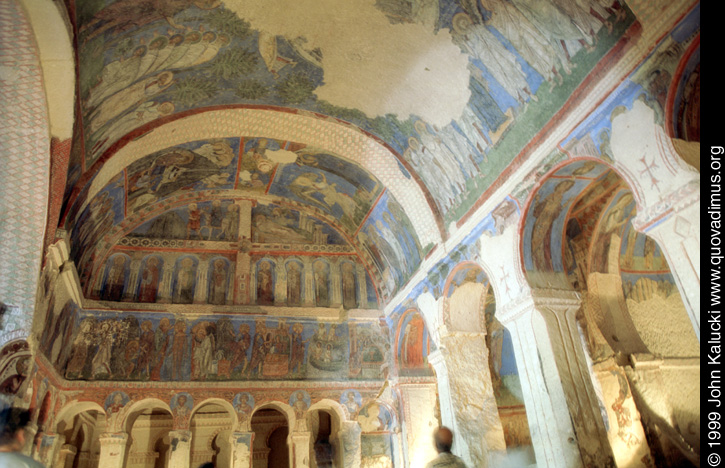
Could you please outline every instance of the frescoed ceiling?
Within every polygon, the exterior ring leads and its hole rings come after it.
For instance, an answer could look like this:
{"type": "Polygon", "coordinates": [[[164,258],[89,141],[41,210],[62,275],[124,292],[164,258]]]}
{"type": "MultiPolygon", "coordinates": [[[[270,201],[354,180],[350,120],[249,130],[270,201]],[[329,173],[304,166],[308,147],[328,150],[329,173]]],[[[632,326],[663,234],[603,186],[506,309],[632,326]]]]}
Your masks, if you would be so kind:
{"type": "Polygon", "coordinates": [[[85,281],[93,284],[114,247],[131,238],[185,240],[212,235],[224,242],[224,233],[194,232],[195,219],[201,215],[201,223],[221,222],[219,212],[246,199],[253,202],[252,235],[303,245],[320,228],[329,244],[350,247],[368,271],[383,302],[408,281],[430,249],[449,235],[445,226],[462,219],[478,200],[501,182],[505,171],[557,115],[573,105],[573,91],[588,82],[587,78],[622,52],[615,45],[638,24],[622,1],[440,0],[353,0],[342,6],[336,0],[116,0],[66,0],[75,26],[79,68],[77,120],[67,186],[63,221],[72,235],[73,255],[85,281]]]}

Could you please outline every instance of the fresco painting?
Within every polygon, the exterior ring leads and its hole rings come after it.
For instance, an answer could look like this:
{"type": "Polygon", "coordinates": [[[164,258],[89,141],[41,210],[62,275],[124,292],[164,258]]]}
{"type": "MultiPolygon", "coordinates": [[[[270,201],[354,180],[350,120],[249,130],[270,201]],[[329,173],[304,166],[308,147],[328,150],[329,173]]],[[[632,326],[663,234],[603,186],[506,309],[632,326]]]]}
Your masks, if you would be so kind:
{"type": "MultiPolygon", "coordinates": [[[[40,343],[39,349],[45,356],[58,372],[69,364],[70,352],[69,346],[72,341],[73,328],[76,326],[75,322],[77,315],[78,307],[69,299],[57,313],[52,306],[48,310],[39,343],[40,343]]],[[[83,348],[86,343],[79,343],[79,348],[83,348]]]]}
{"type": "Polygon", "coordinates": [[[382,272],[382,279],[384,291],[390,294],[406,283],[419,266],[424,252],[416,236],[412,234],[414,230],[409,219],[400,206],[386,191],[382,195],[358,232],[357,240],[370,255],[375,263],[378,271],[382,272]]]}
{"type": "MultiPolygon", "coordinates": [[[[126,200],[127,207],[120,206],[113,223],[106,222],[95,228],[98,232],[86,244],[98,246],[98,240],[127,216],[132,222],[123,228],[128,231],[120,242],[134,246],[186,246],[199,249],[205,242],[239,242],[240,226],[251,224],[251,238],[244,241],[243,249],[282,248],[303,251],[333,251],[332,246],[350,247],[350,241],[358,231],[360,242],[368,242],[360,253],[377,268],[389,257],[406,262],[400,271],[395,266],[384,275],[391,292],[404,283],[420,262],[422,250],[413,226],[401,207],[371,174],[356,164],[296,143],[260,138],[227,138],[193,142],[157,152],[133,163],[89,203],[90,216],[85,212],[79,219],[78,237],[95,226],[93,212],[112,203],[105,194],[111,191],[121,203],[126,200]],[[380,257],[381,250],[369,243],[383,238],[391,246],[382,250],[389,256],[380,257]],[[250,198],[252,202],[251,220],[242,219],[242,207],[250,198]],[[325,216],[338,220],[334,225],[320,219],[325,216]],[[201,190],[208,196],[193,196],[201,190]],[[228,190],[234,198],[222,197],[228,190]],[[247,182],[260,181],[253,187],[247,182]],[[279,202],[266,200],[280,197],[279,202]],[[249,192],[248,198],[238,192],[249,192]],[[137,218],[145,221],[138,226],[137,218]]],[[[355,263],[341,264],[342,303],[349,309],[378,303],[379,285],[370,277],[359,272],[355,263]]],[[[330,282],[333,274],[327,266],[315,270],[316,303],[326,308],[330,303],[330,282]]],[[[90,278],[94,263],[78,264],[86,289],[92,289],[90,278]]],[[[261,304],[272,305],[273,287],[261,295],[261,304]]],[[[160,267],[155,263],[146,274],[154,284],[160,267]]],[[[148,293],[141,302],[153,302],[155,297],[149,284],[144,283],[148,293]]],[[[259,279],[278,274],[264,269],[259,279]]],[[[131,300],[133,296],[108,299],[103,293],[102,298],[108,300],[131,300]]],[[[293,280],[304,271],[292,269],[293,280]]],[[[87,258],[95,260],[95,252],[88,252],[87,258]]],[[[304,277],[300,276],[300,289],[304,288],[304,277]]],[[[100,270],[103,275],[108,269],[105,265],[100,270]]],[[[297,304],[292,288],[290,297],[297,304]]]]}
{"type": "MultiPolygon", "coordinates": [[[[71,251],[76,265],[83,265],[94,258],[93,248],[110,229],[122,221],[125,215],[124,174],[120,174],[112,179],[110,183],[93,198],[78,217],[71,235],[71,251]]],[[[82,280],[82,284],[88,279],[86,275],[82,280]]]]}
{"type": "Polygon", "coordinates": [[[354,232],[363,220],[381,189],[380,184],[376,181],[364,170],[342,159],[322,154],[300,155],[301,164],[286,164],[279,168],[269,189],[269,193],[285,197],[314,207],[339,220],[340,224],[349,232],[354,232]]]}
{"type": "Polygon", "coordinates": [[[105,275],[103,283],[103,287],[100,294],[103,299],[109,301],[121,301],[129,280],[130,266],[130,259],[127,255],[121,254],[115,254],[108,258],[105,275]]]}
{"type": "Polygon", "coordinates": [[[259,243],[302,244],[329,245],[346,245],[347,243],[340,233],[326,223],[309,216],[299,211],[277,204],[258,203],[252,210],[252,242],[259,243]]]}
{"type": "Polygon", "coordinates": [[[352,389],[343,391],[340,398],[340,402],[347,410],[350,416],[352,417],[357,414],[358,410],[362,407],[362,397],[359,391],[352,389]]]}
{"type": "Polygon", "coordinates": [[[239,148],[239,137],[213,140],[193,142],[160,151],[145,157],[133,163],[127,169],[128,198],[128,211],[134,211],[167,198],[182,190],[232,189],[236,177],[239,148]]]}
{"type": "Polygon", "coordinates": [[[381,404],[376,401],[372,401],[362,408],[357,416],[357,420],[361,428],[363,433],[371,433],[389,431],[395,422],[393,417],[387,407],[381,404]]]}
{"type": "Polygon", "coordinates": [[[378,434],[370,433],[365,433],[361,435],[361,467],[370,468],[374,467],[385,468],[393,468],[392,439],[391,434],[382,433],[378,434]]]}
{"type": "MultiPolygon", "coordinates": [[[[71,306],[68,310],[71,331],[56,339],[69,354],[55,359],[60,373],[70,380],[188,381],[321,380],[381,380],[388,368],[389,345],[387,331],[370,322],[326,323],[310,320],[268,319],[218,315],[189,319],[163,313],[116,313],[96,311],[80,312],[71,306]]],[[[352,399],[360,406],[359,394],[352,399]]],[[[234,406],[243,404],[241,398],[234,406]]],[[[253,406],[253,400],[245,402],[253,406]]]]}
{"type": "Polygon", "coordinates": [[[431,338],[424,321],[419,312],[412,310],[405,313],[399,321],[396,336],[396,354],[398,366],[398,373],[402,376],[434,376],[432,368],[427,361],[427,356],[432,350],[431,338]]]}
{"type": "Polygon", "coordinates": [[[237,413],[240,421],[244,424],[251,417],[255,404],[255,399],[250,393],[246,392],[242,392],[236,394],[233,399],[232,405],[237,413]]]}
{"type": "MultiPolygon", "coordinates": [[[[635,101],[644,101],[655,113],[655,120],[660,125],[665,126],[666,100],[681,57],[699,38],[699,5],[697,5],[671,33],[652,52],[602,103],[595,112],[591,113],[560,145],[573,156],[599,157],[611,163],[611,120],[617,115],[627,109],[631,109],[635,101]]],[[[675,102],[674,109],[680,109],[683,113],[695,112],[698,105],[684,97],[685,90],[691,93],[699,81],[699,72],[695,73],[699,63],[699,46],[691,56],[675,92],[675,102]],[[692,102],[696,106],[688,106],[687,102],[692,102]]],[[[674,110],[672,133],[691,142],[696,138],[698,124],[692,125],[688,134],[678,119],[686,115],[674,110]]]]}
{"type": "Polygon", "coordinates": [[[538,190],[530,207],[523,234],[524,265],[527,270],[534,271],[564,271],[562,240],[561,236],[552,235],[552,233],[563,232],[569,209],[578,195],[599,177],[606,177],[606,167],[593,161],[579,161],[566,166],[549,178],[538,190]]]}
{"type": "MultiPolygon", "coordinates": [[[[415,31],[417,43],[460,50],[466,57],[451,68],[432,63],[427,67],[443,81],[461,83],[459,95],[455,112],[449,103],[442,104],[444,115],[432,115],[411,96],[410,107],[371,109],[364,99],[355,103],[343,98],[339,88],[380,96],[390,80],[382,80],[378,67],[391,57],[369,57],[368,61],[354,61],[361,51],[317,32],[318,22],[294,16],[288,23],[304,22],[292,34],[281,20],[267,25],[260,12],[266,11],[263,4],[242,5],[235,1],[163,2],[147,11],[144,2],[121,0],[116,2],[86,1],[77,11],[81,58],[90,65],[81,69],[81,98],[88,168],[110,146],[125,135],[163,117],[206,106],[230,104],[258,104],[292,106],[346,120],[378,136],[412,164],[431,191],[446,222],[458,219],[494,180],[543,123],[550,119],[597,63],[613,47],[635,21],[625,3],[588,1],[573,3],[556,1],[535,7],[524,1],[489,0],[477,6],[446,0],[417,9],[402,1],[377,2],[376,7],[360,3],[360,12],[381,25],[377,36],[393,38],[400,34],[414,35],[408,24],[422,25],[415,31]],[[356,73],[340,73],[332,64],[338,59],[356,73]],[[356,78],[371,75],[369,87],[355,86],[356,78]],[[450,36],[435,34],[444,29],[450,36]],[[429,158],[432,151],[442,157],[429,158]]],[[[412,58],[404,47],[393,57],[404,64],[412,58]]],[[[432,86],[421,76],[420,89],[432,86]]],[[[319,14],[330,14],[321,4],[319,14]]],[[[392,67],[390,73],[403,73],[392,67]]],[[[254,183],[250,170],[248,182],[254,183]]]]}
{"type": "Polygon", "coordinates": [[[239,215],[240,207],[234,200],[220,199],[209,201],[203,201],[193,202],[164,212],[141,225],[128,234],[129,237],[135,237],[151,239],[195,240],[236,242],[239,235],[239,215]]]}
{"type": "Polygon", "coordinates": [[[163,270],[164,264],[164,260],[161,256],[155,255],[149,255],[143,259],[140,268],[138,291],[136,299],[138,302],[149,303],[156,302],[158,295],[158,291],[163,270]]]}

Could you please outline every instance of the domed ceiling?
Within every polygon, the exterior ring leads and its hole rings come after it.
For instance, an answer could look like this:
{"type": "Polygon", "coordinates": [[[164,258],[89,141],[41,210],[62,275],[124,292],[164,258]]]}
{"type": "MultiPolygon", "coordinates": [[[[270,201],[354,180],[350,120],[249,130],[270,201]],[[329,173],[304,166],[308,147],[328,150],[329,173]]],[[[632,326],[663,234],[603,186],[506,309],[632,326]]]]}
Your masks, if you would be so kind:
{"type": "Polygon", "coordinates": [[[138,283],[150,255],[158,255],[157,268],[166,263],[169,276],[178,274],[182,257],[192,255],[196,266],[222,256],[234,279],[227,304],[253,304],[260,265],[267,261],[283,275],[289,258],[309,258],[308,270],[324,259],[332,277],[341,277],[344,259],[356,267],[357,306],[381,307],[404,285],[434,246],[449,235],[444,227],[459,221],[496,187],[561,116],[578,103],[582,90],[596,82],[597,71],[622,53],[625,36],[639,30],[628,7],[616,0],[432,0],[352,0],[343,4],[334,0],[116,0],[67,0],[75,26],[79,68],[77,118],[63,220],[71,235],[72,252],[87,298],[138,301],[138,283]],[[118,282],[121,263],[125,293],[109,295],[109,274],[118,282]]]}

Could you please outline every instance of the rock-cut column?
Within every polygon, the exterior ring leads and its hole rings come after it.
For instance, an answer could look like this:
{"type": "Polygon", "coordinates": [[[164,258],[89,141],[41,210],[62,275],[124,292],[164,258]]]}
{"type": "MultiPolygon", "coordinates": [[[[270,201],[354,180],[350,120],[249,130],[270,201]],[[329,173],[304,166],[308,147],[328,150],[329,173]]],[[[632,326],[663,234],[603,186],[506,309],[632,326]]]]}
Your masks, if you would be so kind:
{"type": "Polygon", "coordinates": [[[169,432],[170,444],[168,468],[189,468],[191,459],[191,443],[192,435],[190,430],[175,430],[169,432]]]}
{"type": "Polygon", "coordinates": [[[99,466],[105,468],[124,468],[127,449],[128,434],[123,432],[117,433],[102,433],[99,439],[100,448],[99,466]]]}
{"type": "Polygon", "coordinates": [[[233,432],[230,437],[231,457],[231,468],[251,468],[252,464],[252,446],[255,434],[252,432],[233,432]]]}
{"type": "Polygon", "coordinates": [[[338,436],[342,446],[344,468],[360,468],[361,464],[361,437],[362,431],[358,422],[354,421],[343,421],[338,436]]]}

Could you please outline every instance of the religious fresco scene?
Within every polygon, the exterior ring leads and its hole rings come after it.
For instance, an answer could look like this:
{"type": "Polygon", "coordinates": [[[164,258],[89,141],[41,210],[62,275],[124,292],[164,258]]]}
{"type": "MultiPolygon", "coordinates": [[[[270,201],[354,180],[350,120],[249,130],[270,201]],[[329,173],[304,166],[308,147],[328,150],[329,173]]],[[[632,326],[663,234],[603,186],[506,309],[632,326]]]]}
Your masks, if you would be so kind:
{"type": "Polygon", "coordinates": [[[135,315],[86,311],[75,313],[70,302],[60,313],[58,320],[66,320],[55,327],[46,338],[60,344],[60,349],[43,349],[47,357],[68,380],[194,381],[299,380],[375,380],[384,378],[383,372],[390,368],[390,351],[388,337],[369,323],[350,322],[341,324],[306,321],[269,320],[263,318],[243,320],[226,316],[209,316],[194,321],[163,314],[135,315]]]}
{"type": "Polygon", "coordinates": [[[29,411],[21,453],[49,468],[427,468],[456,461],[470,468],[668,468],[701,466],[700,369],[700,7],[697,0],[347,0],[9,0],[0,4],[0,90],[6,99],[6,190],[0,193],[0,245],[0,405],[29,411]],[[454,433],[449,456],[444,439],[443,425],[454,433]]]}

